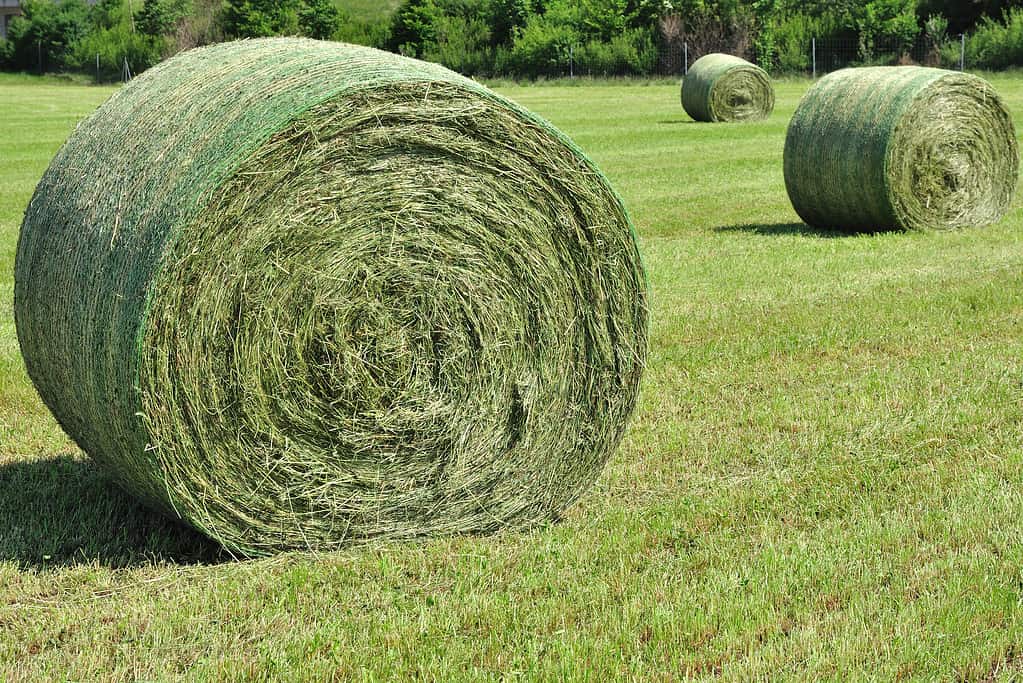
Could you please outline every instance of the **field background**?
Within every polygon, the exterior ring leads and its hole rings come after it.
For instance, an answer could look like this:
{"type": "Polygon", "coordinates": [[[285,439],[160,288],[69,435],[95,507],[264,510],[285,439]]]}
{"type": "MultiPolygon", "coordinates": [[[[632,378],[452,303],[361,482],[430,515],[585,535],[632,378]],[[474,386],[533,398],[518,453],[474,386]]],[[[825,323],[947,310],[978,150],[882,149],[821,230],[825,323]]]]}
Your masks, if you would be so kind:
{"type": "MultiPolygon", "coordinates": [[[[392,545],[322,556],[296,554],[255,562],[232,562],[202,539],[141,509],[106,480],[61,433],[24,375],[11,314],[13,259],[21,215],[48,160],[75,125],[112,91],[26,77],[0,76],[0,535],[0,680],[41,679],[265,678],[450,679],[675,680],[688,676],[855,677],[987,680],[1023,676],[1023,216],[1019,199],[1004,222],[986,229],[949,234],[839,235],[811,230],[799,222],[786,199],[780,164],[786,123],[808,81],[780,82],[777,111],[768,122],[744,125],[700,125],[682,114],[676,85],[501,86],[500,91],[555,122],[598,162],[622,193],[637,225],[651,282],[652,348],[638,411],[622,445],[596,486],[561,524],[531,532],[392,545]]],[[[990,77],[1023,126],[1023,75],[990,77]]]]}
{"type": "Polygon", "coordinates": [[[401,0],[335,0],[335,5],[353,20],[361,21],[386,20],[401,3],[401,0]]]}

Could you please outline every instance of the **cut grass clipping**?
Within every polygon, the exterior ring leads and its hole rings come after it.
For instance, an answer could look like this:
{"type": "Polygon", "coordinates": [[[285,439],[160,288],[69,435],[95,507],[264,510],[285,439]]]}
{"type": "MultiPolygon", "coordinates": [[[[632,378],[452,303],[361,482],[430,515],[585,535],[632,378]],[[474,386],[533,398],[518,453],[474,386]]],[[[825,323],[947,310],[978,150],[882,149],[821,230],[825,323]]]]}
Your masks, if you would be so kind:
{"type": "Polygon", "coordinates": [[[851,231],[950,229],[986,225],[998,221],[1008,209],[1016,185],[1019,160],[1014,128],[1008,111],[993,88],[983,79],[962,73],[923,67],[870,67],[837,71],[820,80],[803,98],[789,124],[784,152],[784,173],[787,190],[795,210],[806,223],[821,228],[851,231]]]}
{"type": "Polygon", "coordinates": [[[647,320],[645,280],[631,224],[620,200],[599,171],[569,140],[536,116],[447,69],[366,48],[296,39],[266,39],[225,44],[181,54],[132,81],[75,130],[38,185],[22,226],[16,261],[16,323],[27,368],[41,395],[69,435],[128,491],[204,532],[237,554],[256,555],[292,548],[322,550],[361,540],[485,532],[553,520],[592,483],[621,438],[634,404],[646,354],[647,320]]]}
{"type": "Polygon", "coordinates": [[[773,87],[767,72],[740,58],[725,54],[711,53],[695,61],[684,78],[681,97],[684,110],[696,121],[715,122],[752,121],[767,118],[773,110],[775,97],[773,87]]]}

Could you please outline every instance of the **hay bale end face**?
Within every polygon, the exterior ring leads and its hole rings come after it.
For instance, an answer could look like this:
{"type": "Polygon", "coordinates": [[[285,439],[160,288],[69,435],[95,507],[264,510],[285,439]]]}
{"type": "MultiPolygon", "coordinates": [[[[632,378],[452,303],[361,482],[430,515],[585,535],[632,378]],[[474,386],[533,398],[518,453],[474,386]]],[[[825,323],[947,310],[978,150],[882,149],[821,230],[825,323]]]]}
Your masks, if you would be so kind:
{"type": "Polygon", "coordinates": [[[636,397],[646,353],[647,319],[645,280],[627,212],[603,176],[570,141],[543,121],[485,88],[440,67],[365,48],[297,39],[267,39],[218,45],[181,54],[133,80],[77,128],[44,175],[25,215],[16,257],[16,327],[28,371],[43,398],[69,435],[130,493],[185,521],[239,554],[258,555],[291,548],[329,549],[353,541],[492,531],[552,520],[592,483],[621,438],[636,397]]]}
{"type": "Polygon", "coordinates": [[[711,53],[695,61],[684,78],[681,97],[683,109],[695,120],[702,122],[729,122],[761,120],[768,117],[773,110],[775,98],[770,78],[764,70],[745,60],[728,54],[711,53]]]}
{"type": "Polygon", "coordinates": [[[986,225],[998,221],[1009,207],[1017,181],[1019,159],[1014,127],[1009,113],[995,90],[983,79],[963,73],[923,67],[872,67],[841,70],[822,78],[802,99],[789,125],[784,150],[784,176],[790,200],[800,217],[811,226],[849,231],[870,231],[900,229],[950,229],[986,225]]]}

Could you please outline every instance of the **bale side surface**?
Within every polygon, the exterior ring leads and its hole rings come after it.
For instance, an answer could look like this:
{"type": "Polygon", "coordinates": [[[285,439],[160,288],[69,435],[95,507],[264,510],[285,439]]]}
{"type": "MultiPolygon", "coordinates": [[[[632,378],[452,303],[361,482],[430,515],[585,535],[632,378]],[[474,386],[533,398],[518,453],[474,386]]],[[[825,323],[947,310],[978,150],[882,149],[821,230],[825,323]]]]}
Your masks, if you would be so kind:
{"type": "Polygon", "coordinates": [[[788,194],[797,213],[808,224],[823,228],[857,231],[904,229],[947,229],[985,225],[995,222],[1007,211],[1017,182],[1018,152],[1012,119],[998,95],[986,81],[971,75],[923,67],[872,67],[842,70],[828,75],[812,87],[800,102],[788,128],[784,153],[784,173],[788,194]]]}
{"type": "Polygon", "coordinates": [[[15,314],[25,364],[42,397],[71,437],[133,494],[197,527],[237,553],[256,555],[289,548],[328,548],[363,539],[484,531],[551,520],[590,485],[619,441],[635,400],[646,351],[645,280],[625,208],[601,174],[567,139],[541,120],[484,88],[440,67],[360,47],[293,39],[270,39],[219,45],[185,53],[151,70],[118,92],[74,133],[45,173],[25,216],[16,259],[15,314]]]}
{"type": "Polygon", "coordinates": [[[752,121],[767,118],[773,110],[775,97],[769,75],[764,70],[738,57],[719,53],[711,53],[695,61],[684,78],[681,96],[683,108],[694,120],[704,122],[752,121]]]}

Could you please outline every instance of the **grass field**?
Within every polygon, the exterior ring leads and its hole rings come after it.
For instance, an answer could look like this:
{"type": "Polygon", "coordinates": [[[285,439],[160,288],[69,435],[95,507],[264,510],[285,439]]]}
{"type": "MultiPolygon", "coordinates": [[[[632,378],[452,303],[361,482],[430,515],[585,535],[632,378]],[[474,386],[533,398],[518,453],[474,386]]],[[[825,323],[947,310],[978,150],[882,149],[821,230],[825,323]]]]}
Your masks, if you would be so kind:
{"type": "Polygon", "coordinates": [[[335,4],[352,19],[360,21],[367,21],[380,20],[389,17],[400,4],[402,0],[335,0],[335,4]]]}
{"type": "MultiPolygon", "coordinates": [[[[622,446],[595,487],[561,524],[529,532],[391,545],[325,556],[292,555],[256,562],[232,562],[195,535],[151,515],[113,488],[65,438],[33,392],[20,361],[11,311],[13,258],[20,217],[38,177],[63,139],[111,90],[2,76],[0,130],[0,680],[41,679],[338,679],[676,680],[686,677],[1009,679],[1023,675],[1023,219],[1020,200],[1002,224],[966,233],[845,236],[813,231],[800,223],[787,202],[780,167],[785,126],[807,82],[781,82],[774,117],[756,125],[702,125],[688,122],[673,85],[505,86],[501,91],[552,120],[593,156],[620,189],[636,222],[652,285],[652,351],[637,414],[622,446]]],[[[1016,114],[1023,112],[1023,76],[991,77],[1016,114]]]]}

